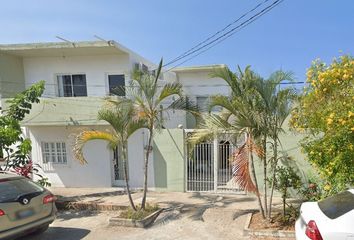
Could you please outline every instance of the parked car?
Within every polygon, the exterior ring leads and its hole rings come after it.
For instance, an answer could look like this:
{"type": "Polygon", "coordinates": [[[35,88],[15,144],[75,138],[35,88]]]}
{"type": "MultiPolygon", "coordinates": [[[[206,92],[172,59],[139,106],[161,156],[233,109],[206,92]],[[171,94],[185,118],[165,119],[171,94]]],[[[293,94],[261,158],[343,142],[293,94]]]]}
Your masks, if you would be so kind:
{"type": "Polygon", "coordinates": [[[56,215],[57,210],[55,204],[56,197],[46,189],[24,177],[8,173],[0,172],[0,239],[11,239],[31,233],[36,232],[44,232],[54,220],[56,215]]]}
{"type": "Polygon", "coordinates": [[[354,189],[351,189],[330,197],[318,202],[306,202],[301,205],[300,211],[300,215],[295,225],[296,240],[354,240],[354,189]]]}

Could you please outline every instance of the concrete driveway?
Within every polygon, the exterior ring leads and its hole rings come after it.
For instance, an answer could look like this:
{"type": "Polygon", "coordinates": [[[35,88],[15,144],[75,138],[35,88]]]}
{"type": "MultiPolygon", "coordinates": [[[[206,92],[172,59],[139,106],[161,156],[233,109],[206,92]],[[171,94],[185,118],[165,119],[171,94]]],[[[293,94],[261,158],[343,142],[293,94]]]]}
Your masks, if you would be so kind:
{"type": "Polygon", "coordinates": [[[159,239],[163,240],[170,239],[223,239],[242,240],[249,239],[242,236],[242,233],[247,213],[256,209],[256,203],[255,198],[243,195],[239,196],[197,195],[198,201],[192,198],[190,203],[183,201],[182,205],[176,198],[172,208],[168,211],[161,214],[154,225],[147,229],[143,229],[123,227],[114,227],[108,226],[108,219],[117,213],[112,212],[68,211],[60,212],[58,217],[48,230],[48,231],[40,235],[23,238],[33,240],[50,240],[54,239],[58,240],[99,239],[111,240],[116,239],[138,240],[145,239],[159,239]]]}

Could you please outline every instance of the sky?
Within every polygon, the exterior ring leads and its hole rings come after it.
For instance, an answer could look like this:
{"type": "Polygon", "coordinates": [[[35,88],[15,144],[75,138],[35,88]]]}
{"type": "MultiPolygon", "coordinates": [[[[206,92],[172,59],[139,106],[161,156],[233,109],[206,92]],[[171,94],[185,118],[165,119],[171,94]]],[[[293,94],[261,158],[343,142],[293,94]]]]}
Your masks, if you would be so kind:
{"type": "MultiPolygon", "coordinates": [[[[117,0],[62,0],[58,1],[42,0],[0,0],[1,11],[0,18],[0,44],[24,43],[33,42],[58,42],[57,35],[71,41],[90,40],[96,40],[93,35],[97,35],[106,40],[115,40],[157,64],[162,56],[166,62],[173,59],[236,19],[264,0],[151,0],[147,1],[131,0],[127,1],[117,0]]],[[[310,66],[313,60],[319,58],[327,62],[340,55],[354,53],[354,0],[286,0],[271,11],[218,45],[188,62],[183,66],[217,64],[227,64],[233,71],[237,65],[244,67],[249,65],[262,76],[266,77],[273,72],[280,69],[293,72],[298,81],[304,81],[306,69],[310,66]]]]}

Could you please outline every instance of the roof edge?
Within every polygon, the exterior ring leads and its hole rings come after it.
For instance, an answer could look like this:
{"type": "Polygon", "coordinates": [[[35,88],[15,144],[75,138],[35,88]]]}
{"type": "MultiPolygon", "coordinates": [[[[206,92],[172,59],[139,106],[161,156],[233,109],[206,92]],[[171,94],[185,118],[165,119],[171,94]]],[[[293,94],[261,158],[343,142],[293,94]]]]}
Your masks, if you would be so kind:
{"type": "Polygon", "coordinates": [[[176,68],[170,71],[179,73],[182,72],[186,72],[203,71],[207,71],[215,69],[226,68],[228,68],[229,67],[225,64],[215,64],[211,65],[206,65],[194,66],[182,67],[176,68]]]}

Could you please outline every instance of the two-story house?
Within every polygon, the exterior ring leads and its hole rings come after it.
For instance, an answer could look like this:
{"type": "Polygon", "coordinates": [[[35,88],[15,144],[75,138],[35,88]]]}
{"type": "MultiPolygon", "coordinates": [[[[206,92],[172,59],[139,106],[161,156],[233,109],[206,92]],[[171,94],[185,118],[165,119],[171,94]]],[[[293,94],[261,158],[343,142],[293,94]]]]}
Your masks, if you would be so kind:
{"type": "MultiPolygon", "coordinates": [[[[116,42],[112,41],[92,41],[90,42],[74,42],[20,44],[0,45],[0,90],[1,102],[41,80],[45,80],[45,90],[40,103],[34,105],[31,112],[22,123],[25,130],[25,135],[31,139],[33,148],[31,158],[42,166],[44,174],[54,186],[79,187],[106,187],[123,185],[123,176],[118,153],[108,149],[106,143],[98,140],[87,143],[84,149],[85,156],[88,161],[87,165],[81,165],[73,158],[72,149],[72,141],[74,136],[84,129],[105,129],[109,127],[108,123],[97,120],[97,113],[105,101],[102,97],[109,96],[118,86],[124,87],[114,93],[127,98],[124,88],[130,81],[130,74],[135,67],[145,70],[155,70],[156,65],[116,42]]],[[[212,78],[208,75],[216,68],[225,68],[225,65],[204,66],[177,68],[163,74],[161,84],[173,81],[178,81],[183,84],[184,93],[197,103],[202,108],[206,105],[209,96],[218,93],[228,95],[229,89],[224,81],[220,79],[212,78]]],[[[168,182],[178,182],[181,186],[174,189],[185,189],[187,167],[184,161],[185,155],[183,138],[181,142],[171,141],[172,145],[176,144],[181,146],[181,151],[165,150],[158,146],[154,150],[151,158],[161,158],[166,151],[169,159],[150,161],[149,171],[149,187],[154,188],[169,188],[168,184],[164,178],[169,178],[168,182]],[[176,155],[182,155],[176,164],[181,168],[175,168],[175,165],[170,165],[176,155]]],[[[147,131],[139,129],[129,140],[128,154],[129,176],[131,187],[141,187],[143,179],[143,158],[147,135],[147,131]]],[[[169,134],[174,131],[184,132],[180,128],[195,128],[195,122],[184,113],[176,111],[165,116],[167,120],[166,125],[169,134]]],[[[158,137],[155,144],[161,143],[166,145],[166,141],[158,137]]]]}

